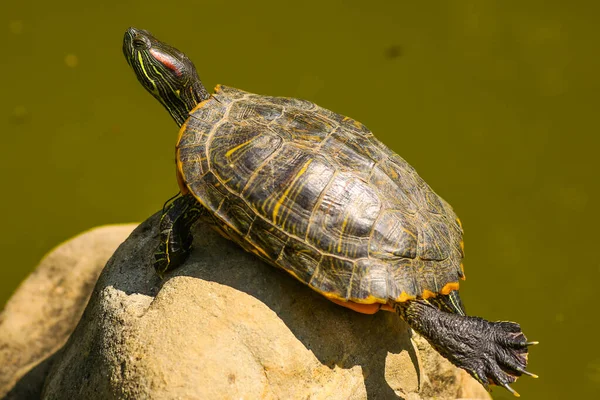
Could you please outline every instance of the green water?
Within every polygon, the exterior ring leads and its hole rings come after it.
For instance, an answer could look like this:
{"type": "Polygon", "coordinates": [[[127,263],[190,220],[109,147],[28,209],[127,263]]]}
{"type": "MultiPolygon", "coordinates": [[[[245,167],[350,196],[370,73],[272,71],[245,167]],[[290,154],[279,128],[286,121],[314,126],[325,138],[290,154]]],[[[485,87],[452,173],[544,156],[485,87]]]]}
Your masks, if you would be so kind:
{"type": "MultiPolygon", "coordinates": [[[[364,122],[381,139],[414,165],[431,186],[455,207],[466,229],[466,280],[461,291],[469,312],[491,319],[518,320],[530,339],[542,342],[530,355],[530,367],[541,379],[524,378],[514,386],[525,399],[591,398],[600,390],[599,316],[595,293],[600,282],[600,262],[592,249],[599,249],[598,178],[600,60],[597,21],[600,3],[544,1],[513,2],[495,1],[414,2],[410,1],[307,1],[292,3],[277,1],[194,1],[184,5],[152,0],[86,2],[57,0],[52,2],[3,2],[0,6],[0,74],[2,81],[0,104],[2,208],[0,305],[43,255],[57,243],[95,225],[144,220],[177,190],[172,159],[177,127],[158,103],[140,87],[121,55],[121,38],[128,25],[144,28],[185,51],[194,60],[207,87],[221,83],[264,94],[302,97],[364,122]]],[[[493,391],[497,399],[512,398],[500,390],[493,391]]]]}

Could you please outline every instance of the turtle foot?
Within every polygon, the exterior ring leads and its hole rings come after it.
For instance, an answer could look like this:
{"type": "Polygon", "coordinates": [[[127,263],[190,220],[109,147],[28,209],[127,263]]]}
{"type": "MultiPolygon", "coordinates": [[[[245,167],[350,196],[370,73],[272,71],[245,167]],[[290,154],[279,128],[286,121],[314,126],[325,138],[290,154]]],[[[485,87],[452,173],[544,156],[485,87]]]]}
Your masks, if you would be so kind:
{"type": "Polygon", "coordinates": [[[155,252],[154,267],[161,279],[167,271],[174,269],[185,261],[191,252],[193,237],[190,229],[206,210],[199,204],[193,196],[188,194],[176,198],[172,201],[165,204],[159,224],[159,243],[155,252]]]}
{"type": "MultiPolygon", "coordinates": [[[[520,375],[527,375],[537,379],[538,376],[526,370],[528,351],[528,347],[538,342],[528,342],[518,323],[504,321],[490,322],[476,318],[476,323],[468,333],[474,337],[469,340],[470,354],[461,354],[455,363],[465,369],[477,380],[485,386],[489,384],[502,386],[519,398],[519,394],[509,385],[517,380],[520,375]]],[[[454,362],[453,357],[447,357],[454,362]]]]}
{"type": "Polygon", "coordinates": [[[411,327],[427,339],[436,350],[455,365],[467,371],[478,381],[486,387],[490,384],[504,387],[516,396],[520,395],[509,386],[522,375],[537,376],[526,370],[528,351],[528,347],[538,342],[528,342],[518,323],[504,321],[490,322],[478,317],[465,316],[443,312],[436,308],[418,301],[398,306],[398,311],[405,319],[411,327]]]}

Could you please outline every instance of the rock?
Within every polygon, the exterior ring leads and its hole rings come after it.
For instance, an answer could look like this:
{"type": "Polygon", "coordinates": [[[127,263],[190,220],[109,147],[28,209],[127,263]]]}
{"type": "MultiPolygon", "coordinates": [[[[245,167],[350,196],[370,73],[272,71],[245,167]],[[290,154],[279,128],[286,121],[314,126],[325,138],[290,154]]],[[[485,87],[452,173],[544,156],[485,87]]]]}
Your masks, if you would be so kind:
{"type": "Polygon", "coordinates": [[[283,272],[265,264],[202,225],[197,226],[194,252],[184,265],[160,280],[151,267],[157,236],[157,215],[138,227],[114,254],[99,278],[83,316],[65,346],[54,356],[46,378],[42,397],[46,399],[82,398],[107,399],[237,398],[250,399],[422,399],[489,398],[487,392],[464,372],[452,366],[416,335],[393,313],[381,312],[370,316],[356,313],[333,304],[283,272]]]}
{"type": "Polygon", "coordinates": [[[0,398],[11,392],[9,398],[34,398],[39,396],[50,362],[49,357],[64,344],[79,320],[87,303],[92,290],[102,269],[119,244],[124,240],[136,226],[131,224],[100,227],[83,233],[57,247],[44,257],[34,271],[20,286],[8,302],[0,315],[0,398]]]}

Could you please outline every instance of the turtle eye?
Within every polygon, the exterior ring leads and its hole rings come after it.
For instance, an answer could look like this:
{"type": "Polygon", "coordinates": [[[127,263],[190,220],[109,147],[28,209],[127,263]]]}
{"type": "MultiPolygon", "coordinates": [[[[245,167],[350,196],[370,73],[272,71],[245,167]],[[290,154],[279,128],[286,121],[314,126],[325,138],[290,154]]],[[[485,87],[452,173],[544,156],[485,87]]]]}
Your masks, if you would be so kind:
{"type": "Polygon", "coordinates": [[[133,44],[134,48],[139,49],[146,49],[150,47],[149,44],[150,44],[148,39],[142,36],[135,36],[133,40],[133,44]]]}

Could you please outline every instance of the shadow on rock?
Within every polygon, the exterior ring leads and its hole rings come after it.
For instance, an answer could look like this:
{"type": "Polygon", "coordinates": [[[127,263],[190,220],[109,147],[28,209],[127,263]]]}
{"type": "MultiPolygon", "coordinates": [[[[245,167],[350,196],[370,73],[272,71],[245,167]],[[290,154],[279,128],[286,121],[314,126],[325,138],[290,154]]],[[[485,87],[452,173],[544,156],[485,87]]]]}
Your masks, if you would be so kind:
{"type": "Polygon", "coordinates": [[[386,359],[389,354],[398,354],[405,352],[416,367],[418,362],[416,352],[410,340],[410,329],[397,315],[384,311],[373,315],[363,315],[334,304],[295,279],[287,273],[261,261],[255,256],[242,250],[234,243],[217,235],[207,226],[200,224],[195,228],[201,234],[196,234],[195,250],[185,266],[173,272],[173,276],[182,275],[222,284],[253,296],[273,310],[300,342],[317,357],[320,362],[330,368],[338,367],[345,368],[361,367],[368,399],[401,399],[390,386],[386,379],[386,359]]]}
{"type": "Polygon", "coordinates": [[[43,397],[48,399],[73,398],[238,398],[388,399],[455,398],[462,383],[453,367],[449,369],[427,361],[422,370],[418,360],[442,360],[429,346],[419,347],[419,357],[410,337],[410,329],[396,314],[385,312],[365,316],[332,303],[283,271],[268,265],[202,224],[195,226],[194,252],[184,264],[160,280],[152,267],[158,234],[158,213],[137,227],[112,256],[99,278],[82,318],[52,366],[45,383],[43,397]],[[421,381],[441,370],[448,371],[449,380],[439,392],[422,394],[421,381]]]}

